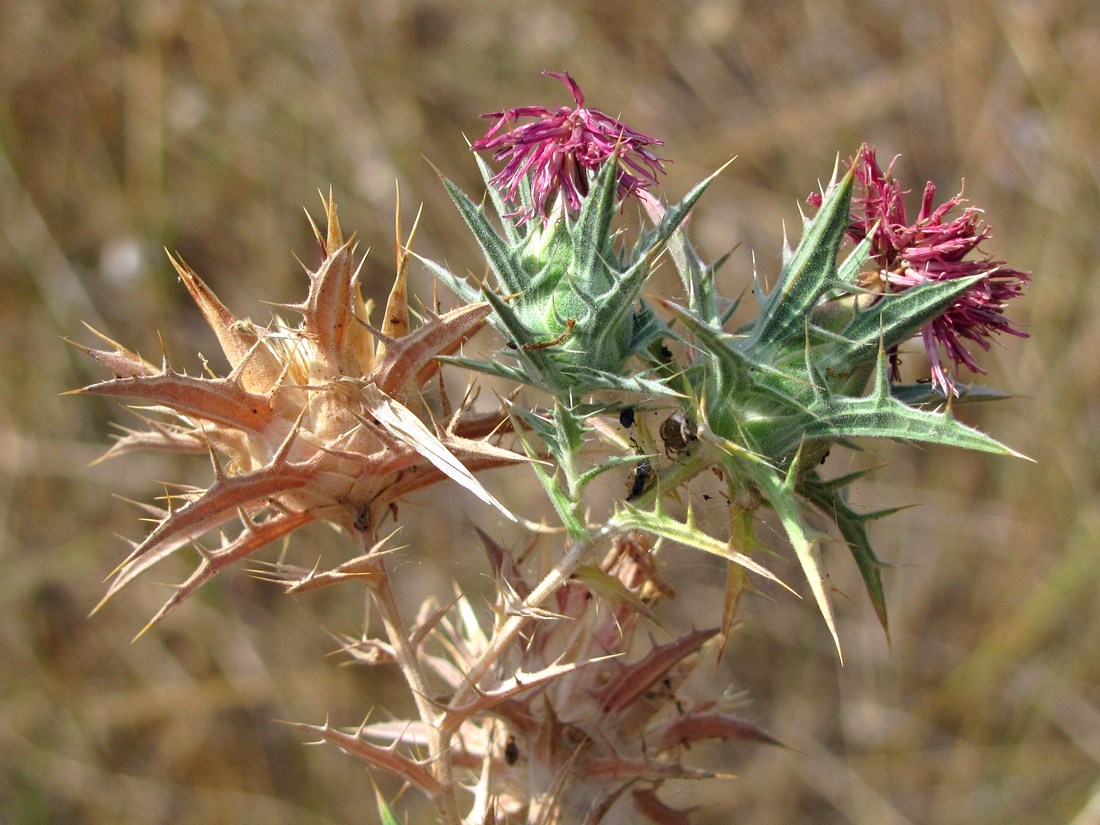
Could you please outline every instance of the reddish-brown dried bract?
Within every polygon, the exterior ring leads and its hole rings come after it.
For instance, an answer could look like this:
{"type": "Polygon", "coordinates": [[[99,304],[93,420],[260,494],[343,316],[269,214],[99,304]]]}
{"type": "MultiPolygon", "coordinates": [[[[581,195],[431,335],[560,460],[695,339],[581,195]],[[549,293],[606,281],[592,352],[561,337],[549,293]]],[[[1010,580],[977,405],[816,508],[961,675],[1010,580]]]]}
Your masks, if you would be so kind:
{"type": "Polygon", "coordinates": [[[420,328],[408,331],[403,256],[385,317],[406,322],[387,324],[394,338],[371,329],[354,262],[354,239],[344,240],[331,197],[325,204],[328,232],[315,231],[323,254],[321,265],[309,274],[310,290],[304,302],[286,308],[302,315],[296,329],[277,319],[264,328],[236,317],[183,261],[172,259],[177,272],[217,338],[231,369],[227,376],[189,376],[170,367],[166,356],[159,368],[104,336],[110,349],[80,348],[112,371],[114,378],[83,388],[86,393],[135,399],[149,407],[145,429],[125,430],[105,458],[140,450],[211,453],[215,479],[208,488],[187,494],[159,514],[158,524],[115,571],[104,601],[144,571],[182,547],[194,545],[202,556],[198,568],[149,623],[154,624],[221,569],[318,518],[347,530],[374,533],[392,507],[405,494],[451,477],[489,503],[498,504],[469,473],[524,459],[484,439],[508,421],[504,414],[475,414],[460,410],[446,430],[434,430],[411,410],[424,410],[424,385],[439,367],[435,357],[453,352],[483,325],[491,310],[487,304],[465,306],[443,315],[428,313],[420,328]],[[212,547],[202,541],[215,535],[212,547]]]}

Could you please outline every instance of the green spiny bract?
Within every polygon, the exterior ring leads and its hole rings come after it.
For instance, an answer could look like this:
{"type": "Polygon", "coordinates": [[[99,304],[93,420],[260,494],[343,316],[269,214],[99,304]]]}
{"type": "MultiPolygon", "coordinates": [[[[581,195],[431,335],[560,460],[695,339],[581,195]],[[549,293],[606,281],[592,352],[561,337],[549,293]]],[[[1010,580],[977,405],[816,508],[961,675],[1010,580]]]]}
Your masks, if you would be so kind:
{"type": "MultiPolygon", "coordinates": [[[[662,382],[626,366],[633,354],[652,367],[658,366],[651,348],[669,333],[641,297],[657,258],[712,179],[708,178],[671,209],[653,230],[644,232],[630,251],[620,248],[612,222],[617,207],[616,158],[612,157],[590,181],[590,189],[574,218],[559,205],[545,221],[522,219],[490,185],[488,192],[502,224],[502,235],[495,230],[483,210],[449,180],[444,184],[485,255],[496,282],[496,290],[484,284],[480,290],[436,263],[424,261],[441,281],[467,302],[487,300],[495,311],[490,320],[508,342],[503,354],[509,363],[458,358],[447,359],[453,363],[541,388],[562,398],[599,390],[622,390],[674,396],[677,392],[662,382]]],[[[487,166],[478,159],[486,182],[492,175],[487,166]]]]}
{"type": "MultiPolygon", "coordinates": [[[[758,318],[733,334],[723,330],[738,304],[719,295],[714,279],[720,261],[707,267],[685,238],[682,223],[714,177],[702,181],[678,204],[666,208],[651,197],[640,198],[653,223],[629,252],[621,248],[611,224],[617,206],[614,157],[590,181],[590,188],[575,216],[559,204],[544,221],[530,220],[530,185],[520,186],[521,205],[509,205],[491,184],[487,190],[502,229],[495,230],[482,209],[448,180],[444,184],[484,253],[497,285],[476,287],[436,263],[424,261],[446,285],[467,302],[486,300],[495,310],[489,321],[507,338],[506,363],[459,358],[445,360],[543,389],[567,401],[568,418],[580,395],[619,389],[668,398],[698,429],[699,461],[721,466],[731,486],[731,500],[768,503],[782,522],[835,642],[835,623],[817,558],[815,534],[805,526],[807,509],[830,517],[851,550],[882,626],[888,630],[880,563],[869,542],[866,524],[893,511],[859,513],[847,505],[847,488],[862,472],[835,479],[822,478],[817,468],[833,445],[849,446],[858,437],[881,437],[1013,454],[999,442],[958,422],[943,405],[947,398],[927,385],[895,385],[888,374],[886,356],[947,310],[983,276],[927,282],[896,293],[872,291],[862,285],[871,247],[865,239],[838,261],[851,222],[853,172],[832,179],[813,218],[805,220],[797,248],[785,247],[780,275],[772,291],[757,290],[758,318]],[[685,291],[684,307],[661,300],[673,321],[667,326],[640,297],[658,255],[666,252],[677,268],[685,291]],[[688,338],[693,345],[687,365],[677,366],[665,344],[688,338]],[[642,367],[627,364],[636,355],[642,367]]],[[[647,520],[649,531],[672,536],[699,532],[693,523],[681,523],[662,510],[659,506],[648,515],[628,510],[616,517],[624,524],[647,520]]],[[[582,534],[572,482],[563,487],[548,474],[542,479],[571,533],[582,534]]],[[[1001,397],[998,393],[959,386],[956,402],[1001,397]]],[[[756,569],[730,540],[725,557],[749,569],[756,569]]],[[[712,549],[713,540],[702,535],[690,545],[712,549]]],[[[493,173],[478,159],[487,184],[493,173]]]]}
{"type": "Polygon", "coordinates": [[[870,293],[857,286],[856,277],[868,260],[867,244],[859,244],[838,266],[837,257],[850,219],[852,172],[831,183],[816,216],[804,222],[803,237],[795,250],[785,249],[779,280],[770,292],[757,291],[760,313],[756,320],[733,335],[722,331],[714,308],[722,304],[694,255],[675,256],[689,296],[689,308],[664,304],[694,338],[694,361],[687,373],[696,419],[705,425],[707,437],[723,447],[722,464],[733,485],[756,490],[776,511],[795,549],[823,615],[836,639],[832,614],[803,512],[807,505],[831,517],[852,550],[882,625],[887,626],[879,563],[866,537],[865,522],[886,513],[858,514],[846,505],[844,488],[860,474],[830,481],[822,480],[816,469],[832,445],[867,436],[927,442],[1005,454],[1013,452],[986,435],[959,423],[949,412],[922,408],[936,398],[913,387],[894,387],[888,377],[885,353],[913,337],[978,279],[964,278],[918,286],[899,294],[870,293]]]}

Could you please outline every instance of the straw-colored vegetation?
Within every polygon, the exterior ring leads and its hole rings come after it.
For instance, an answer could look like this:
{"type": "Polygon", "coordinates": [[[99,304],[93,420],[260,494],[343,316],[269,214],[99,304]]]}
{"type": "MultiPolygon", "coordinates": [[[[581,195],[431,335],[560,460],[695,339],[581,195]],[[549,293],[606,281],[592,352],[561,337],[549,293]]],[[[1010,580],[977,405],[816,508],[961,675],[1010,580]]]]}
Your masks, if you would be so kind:
{"type": "MultiPolygon", "coordinates": [[[[344,227],[373,248],[364,267],[364,289],[382,302],[392,281],[395,180],[407,225],[424,202],[417,251],[460,272],[482,264],[429,161],[472,193],[481,183],[463,139],[482,133],[481,111],[562,97],[538,72],[569,69],[594,104],[665,140],[672,198],[737,154],[701,202],[691,232],[710,258],[738,247],[722,272],[730,295],[757,270],[774,273],[783,225],[798,227],[798,206],[834,161],[871,141],[906,181],[936,180],[946,196],[960,181],[995,230],[989,249],[1035,278],[1014,312],[1032,338],[1002,340],[987,360],[990,382],[1022,397],[960,411],[962,417],[1036,460],[1036,464],[958,451],[868,445],[882,468],[858,489],[861,507],[917,505],[873,527],[877,553],[897,566],[885,575],[893,643],[888,647],[854,566],[837,545],[828,564],[845,667],[812,605],[775,592],[747,598],[714,684],[744,691],[745,711],[791,748],[741,744],[700,747],[698,758],[737,777],[662,791],[676,805],[704,804],[697,822],[993,825],[1100,822],[1100,498],[1100,322],[1100,290],[1093,288],[1100,251],[1100,12],[1089,2],[588,3],[566,8],[537,3],[25,2],[0,3],[0,316],[4,329],[0,379],[0,604],[0,810],[5,823],[327,823],[373,821],[374,790],[362,766],[331,748],[303,748],[301,733],[272,719],[356,724],[371,707],[379,720],[413,714],[409,696],[380,669],[341,668],[323,655],[339,646],[326,631],[355,628],[360,605],[328,593],[291,598],[236,567],[131,646],[128,642],[166,598],[153,580],[181,580],[186,561],[126,589],[89,621],[106,576],[143,531],[140,511],[113,497],[150,500],[160,481],[207,480],[205,459],[153,455],[92,466],[119,411],[96,399],[57,397],[100,376],[62,340],[86,321],[149,356],[163,346],[193,374],[218,351],[161,248],[178,251],[227,304],[261,322],[273,311],[260,301],[298,302],[317,251],[302,206],[319,215],[318,189],[333,188],[344,227]]],[[[521,535],[452,487],[438,486],[402,505],[404,554],[395,583],[413,598],[489,587],[467,515],[503,540],[521,535]]],[[[720,566],[685,553],[676,606],[703,627],[721,607],[720,566]]],[[[345,551],[329,530],[308,528],[293,539],[303,554],[338,561],[345,551]]],[[[536,503],[484,473],[483,482],[515,512],[532,515],[536,503]]],[[[431,302],[431,277],[413,265],[410,290],[431,302]]]]}

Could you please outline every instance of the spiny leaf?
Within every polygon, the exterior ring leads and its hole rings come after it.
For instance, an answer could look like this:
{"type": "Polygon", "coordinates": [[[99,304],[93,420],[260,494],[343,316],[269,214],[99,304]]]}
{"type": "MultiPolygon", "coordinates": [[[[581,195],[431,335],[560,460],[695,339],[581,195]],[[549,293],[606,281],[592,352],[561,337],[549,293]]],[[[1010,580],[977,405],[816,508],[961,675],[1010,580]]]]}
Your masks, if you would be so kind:
{"type": "Polygon", "coordinates": [[[571,270],[574,278],[602,292],[613,286],[608,268],[602,260],[610,245],[609,238],[610,224],[615,210],[616,180],[618,157],[614,155],[605,162],[592,182],[592,187],[584,201],[576,222],[570,233],[573,239],[571,270]]]}
{"type": "Polygon", "coordinates": [[[657,380],[647,378],[640,375],[622,376],[608,372],[580,366],[570,368],[568,373],[574,380],[564,384],[559,390],[588,391],[601,389],[667,397],[683,397],[681,393],[657,380]]]}
{"type": "Polygon", "coordinates": [[[370,376],[384,392],[390,395],[397,395],[412,386],[421,386],[424,368],[435,364],[434,358],[454,351],[469,337],[482,327],[492,308],[487,303],[462,306],[442,316],[433,316],[416,330],[388,344],[372,371],[370,376]]]}
{"type": "MultiPolygon", "coordinates": [[[[313,520],[314,516],[309,512],[283,514],[259,524],[248,521],[240,535],[217,550],[204,555],[200,563],[184,583],[176,585],[173,594],[134,638],[135,641],[160,622],[223,569],[255,552],[313,520]]],[[[121,569],[104,600],[147,565],[148,557],[137,561],[129,568],[121,569]]]]}
{"type": "Polygon", "coordinates": [[[617,277],[616,282],[609,291],[602,295],[594,313],[591,325],[591,350],[596,363],[609,363],[628,354],[635,336],[635,325],[633,317],[638,308],[638,300],[652,273],[650,262],[643,258],[617,277]]]}
{"type": "Polygon", "coordinates": [[[245,511],[281,494],[304,487],[314,478],[320,459],[316,455],[310,461],[298,464],[277,460],[254,472],[232,476],[220,474],[214,484],[179,508],[165,516],[118,568],[104,601],[140,574],[181,547],[197,539],[205,533],[233,518],[235,514],[245,511]]]}
{"type": "MultiPolygon", "coordinates": [[[[741,597],[747,585],[745,570],[741,565],[727,564],[727,572],[723,605],[722,620],[720,626],[720,643],[717,653],[716,660],[720,661],[725,649],[741,597]]],[[[729,507],[730,545],[747,554],[753,551],[762,551],[767,548],[757,539],[753,526],[754,512],[750,509],[735,505],[729,507]]],[[[731,480],[729,494],[732,502],[736,497],[735,482],[731,480]]]]}
{"type": "Polygon", "coordinates": [[[376,802],[382,825],[399,825],[398,821],[382,795],[379,789],[375,787],[376,802]]]}
{"type": "Polygon", "coordinates": [[[680,522],[663,512],[659,505],[652,511],[645,511],[624,502],[621,510],[616,513],[613,520],[615,524],[624,528],[643,530],[668,539],[712,554],[739,565],[778,584],[793,593],[792,589],[767,569],[746,555],[735,550],[728,544],[710,536],[697,527],[693,511],[689,508],[686,522],[680,522]]]}
{"type": "Polygon", "coordinates": [[[522,428],[516,428],[523,446],[528,455],[532,459],[531,466],[551,503],[563,524],[572,538],[579,540],[584,540],[588,534],[587,528],[576,513],[574,502],[571,501],[567,492],[559,482],[556,475],[552,476],[536,461],[539,457],[523,433],[522,428]]]}
{"type": "MultiPolygon", "coordinates": [[[[911,408],[891,395],[885,354],[880,351],[875,383],[870,395],[856,399],[833,399],[822,408],[813,410],[816,419],[806,425],[803,436],[808,439],[829,439],[863,437],[879,437],[933,443],[998,454],[1025,457],[981,432],[960,423],[948,412],[939,413],[911,408]]],[[[788,447],[794,447],[793,434],[788,440],[788,447]]]]}
{"type": "Polygon", "coordinates": [[[677,336],[668,327],[653,311],[643,299],[640,303],[640,308],[635,314],[631,340],[629,347],[630,351],[648,361],[652,360],[650,350],[651,345],[664,339],[676,340],[677,336]]]}
{"type": "Polygon", "coordinates": [[[512,521],[517,521],[516,517],[503,505],[491,495],[453,453],[408,409],[372,384],[368,384],[362,388],[362,397],[368,410],[391,434],[412,447],[431,462],[435,467],[483,501],[493,506],[512,521]]]}
{"type": "Polygon", "coordinates": [[[613,605],[618,604],[624,605],[645,617],[656,624],[660,625],[659,621],[647,605],[618,578],[607,573],[595,565],[583,565],[574,572],[574,577],[583,584],[592,594],[613,605]]]}
{"type": "Polygon", "coordinates": [[[327,722],[323,725],[289,722],[290,725],[319,737],[323,740],[338,747],[345,752],[362,760],[372,767],[386,771],[416,786],[430,796],[441,793],[443,789],[428,767],[398,753],[395,749],[379,747],[363,740],[360,729],[350,733],[331,727],[327,722]]]}
{"type": "Polygon", "coordinates": [[[726,398],[752,384],[751,370],[756,366],[735,343],[739,339],[704,322],[686,310],[669,301],[661,300],[661,304],[681,321],[690,331],[695,338],[699,347],[712,357],[713,368],[711,378],[714,383],[712,390],[721,398],[726,398]]]}
{"type": "Polygon", "coordinates": [[[558,401],[554,406],[553,419],[554,426],[558,434],[558,439],[568,455],[575,455],[581,448],[585,433],[591,429],[584,425],[584,418],[576,415],[570,407],[558,401]]]}
{"type": "Polygon", "coordinates": [[[477,303],[481,296],[480,290],[468,283],[465,279],[455,275],[446,268],[435,262],[410,251],[410,255],[414,257],[430,270],[443,284],[460,298],[468,303],[477,303]]]}
{"type": "Polygon", "coordinates": [[[500,219],[507,242],[514,248],[522,242],[521,230],[510,217],[513,211],[504,200],[497,186],[493,185],[492,180],[494,173],[485,160],[479,155],[475,153],[474,157],[486,186],[486,190],[500,219]]]}
{"type": "Polygon", "coordinates": [[[606,661],[622,654],[614,653],[609,655],[577,662],[567,661],[551,665],[534,672],[515,671],[494,688],[487,690],[480,690],[470,703],[461,707],[449,707],[441,724],[443,730],[456,730],[463,721],[473,716],[484,713],[504,704],[515,697],[536,689],[584,668],[606,661]]]}
{"type": "Polygon", "coordinates": [[[438,357],[440,363],[451,364],[466,369],[500,377],[518,383],[529,385],[536,385],[536,380],[518,368],[510,367],[497,361],[484,361],[465,357],[451,356],[438,357]]]}
{"type": "Polygon", "coordinates": [[[647,736],[650,747],[659,752],[673,749],[689,744],[710,739],[733,739],[783,747],[783,743],[757,725],[733,714],[712,712],[708,713],[693,712],[677,716],[647,736]]]}
{"type": "Polygon", "coordinates": [[[833,520],[852,553],[877,616],[889,642],[890,636],[885,594],[881,574],[883,565],[873,551],[865,524],[874,515],[860,514],[853,510],[842,497],[839,490],[822,481],[814,471],[803,476],[798,485],[798,492],[821,512],[833,520]]]}
{"type": "Polygon", "coordinates": [[[94,349],[70,340],[64,339],[77,349],[98,361],[109,369],[116,378],[131,378],[139,376],[151,377],[157,375],[160,371],[156,366],[89,325],[85,323],[84,326],[94,335],[112,347],[111,351],[94,349]]]}
{"type": "Polygon", "coordinates": [[[106,396],[135,398],[161,406],[168,407],[180,415],[191,416],[236,429],[257,432],[263,431],[273,416],[270,401],[267,397],[246,391],[235,378],[197,378],[174,372],[165,367],[159,375],[118,378],[85,387],[77,392],[106,396]]]}
{"type": "Polygon", "coordinates": [[[779,281],[764,301],[758,321],[753,326],[752,347],[757,350],[784,346],[801,337],[808,317],[820,298],[837,283],[836,260],[840,245],[850,224],[850,203],[854,174],[850,169],[839,182],[829,188],[822,206],[806,227],[798,246],[789,260],[785,262],[779,281]]]}
{"type": "Polygon", "coordinates": [[[595,697],[605,712],[614,712],[626,707],[647,691],[651,687],[667,675],[674,666],[699,648],[718,633],[717,627],[691,632],[667,644],[654,648],[640,660],[624,667],[618,674],[596,692],[595,697]]]}
{"type": "Polygon", "coordinates": [[[778,516],[799,561],[818,607],[826,623],[842,663],[843,659],[832,606],[827,593],[815,550],[814,543],[808,536],[802,522],[797,499],[793,490],[800,463],[797,457],[792,463],[785,478],[781,481],[775,472],[758,464],[742,463],[738,465],[745,469],[761,491],[778,516]]]}
{"type": "Polygon", "coordinates": [[[514,354],[526,368],[525,372],[532,378],[532,383],[545,389],[552,390],[558,387],[559,372],[547,349],[538,348],[539,341],[534,340],[532,333],[523,323],[519,317],[502,298],[487,288],[483,290],[483,296],[492,307],[504,333],[510,336],[515,347],[514,354]]]}
{"type": "MultiPolygon", "coordinates": [[[[948,403],[948,398],[929,382],[904,385],[894,384],[891,388],[891,394],[897,399],[908,406],[917,407],[937,406],[942,407],[948,403]]],[[[976,384],[955,383],[954,387],[958,395],[951,400],[951,404],[1004,400],[1014,397],[1011,393],[976,384]]]]}
{"type": "Polygon", "coordinates": [[[906,341],[928,322],[940,314],[968,289],[985,276],[979,275],[973,277],[923,284],[898,293],[883,295],[870,308],[858,312],[842,334],[844,340],[828,351],[825,364],[843,369],[872,359],[879,348],[890,349],[906,341]]]}
{"type": "Polygon", "coordinates": [[[482,209],[473,202],[464,192],[448,179],[444,178],[443,182],[450,196],[475,237],[503,290],[508,293],[515,293],[525,290],[525,274],[508,245],[496,232],[488,221],[482,209]]]}
{"type": "Polygon", "coordinates": [[[705,266],[687,239],[682,225],[699,199],[712,182],[729,164],[727,163],[692,189],[679,203],[666,208],[653,197],[643,197],[643,204],[650,217],[656,224],[654,229],[644,233],[635,248],[635,259],[646,256],[663,245],[669,250],[688,297],[688,308],[707,323],[717,323],[716,294],[713,288],[713,269],[705,266]]]}
{"type": "Polygon", "coordinates": [[[246,331],[247,327],[229,310],[183,260],[169,254],[169,259],[218,341],[232,368],[241,370],[241,383],[249,391],[264,394],[274,387],[279,379],[281,370],[277,360],[257,336],[246,331]]]}
{"type": "Polygon", "coordinates": [[[853,284],[857,282],[857,277],[869,259],[872,233],[868,234],[849,254],[838,268],[837,274],[839,281],[843,284],[853,284]]]}
{"type": "Polygon", "coordinates": [[[312,342],[315,368],[323,365],[325,373],[332,377],[342,374],[353,374],[359,365],[354,341],[367,333],[355,313],[362,303],[358,288],[358,271],[353,262],[354,238],[350,239],[336,247],[331,245],[343,236],[330,220],[329,227],[329,239],[325,258],[317,269],[309,274],[310,282],[309,292],[305,301],[292,307],[303,315],[302,326],[304,333],[312,342]]]}
{"type": "Polygon", "coordinates": [[[584,487],[600,475],[608,471],[631,465],[635,465],[647,460],[648,457],[642,454],[629,454],[631,455],[612,456],[597,465],[586,470],[577,477],[577,487],[584,487]]]}

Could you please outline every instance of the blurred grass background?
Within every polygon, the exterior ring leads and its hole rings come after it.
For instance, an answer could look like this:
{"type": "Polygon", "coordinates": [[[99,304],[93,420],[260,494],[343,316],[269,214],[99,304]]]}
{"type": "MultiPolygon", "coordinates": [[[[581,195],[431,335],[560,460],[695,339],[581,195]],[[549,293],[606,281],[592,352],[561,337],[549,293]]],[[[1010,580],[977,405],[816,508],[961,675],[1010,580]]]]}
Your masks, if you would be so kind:
{"type": "MultiPolygon", "coordinates": [[[[478,136],[481,113],[516,104],[569,102],[563,89],[539,71],[569,69],[595,105],[668,142],[667,194],[674,197],[734,155],[739,156],[705,197],[692,231],[710,257],[741,244],[723,273],[730,294],[749,279],[753,250],[762,276],[775,273],[783,223],[797,227],[797,202],[863,141],[875,143],[916,193],[931,178],[950,196],[961,179],[996,231],[988,251],[1035,275],[1029,294],[1013,311],[1032,335],[991,352],[989,381],[1022,397],[962,414],[1037,461],[872,445],[872,457],[885,465],[859,492],[863,506],[919,504],[874,528],[879,555],[899,565],[887,577],[894,645],[888,649],[844,551],[834,548],[830,566],[847,654],[841,670],[812,607],[781,598],[751,600],[725,671],[752,699],[748,712],[796,750],[733,746],[700,749],[699,759],[739,778],[668,790],[671,803],[707,803],[699,823],[1100,824],[1100,500],[1100,314],[1097,145],[1100,140],[1100,7],[1088,0],[775,2],[396,2],[0,0],[0,346],[0,605],[0,820],[12,823],[371,823],[374,791],[362,767],[329,748],[309,748],[276,718],[354,724],[372,707],[399,713],[407,703],[385,674],[337,668],[325,626],[355,633],[355,614],[330,595],[295,601],[235,570],[134,646],[128,641],[160,602],[172,570],[145,578],[88,621],[104,578],[142,529],[123,497],[148,500],[165,480],[205,481],[203,463],[151,457],[91,467],[120,408],[57,394],[100,376],[60,336],[90,342],[83,320],[153,358],[163,343],[177,365],[194,370],[215,348],[172,273],[161,247],[178,251],[238,313],[266,321],[270,302],[299,300],[305,283],[292,254],[316,262],[302,205],[318,214],[317,189],[334,188],[344,225],[373,247],[364,279],[381,296],[392,268],[395,180],[406,224],[424,203],[418,250],[462,270],[480,266],[429,162],[473,192],[479,184],[462,136],[478,136]]],[[[443,490],[411,510],[409,578],[434,575],[423,562],[442,558],[459,576],[483,573],[476,553],[453,541],[466,502],[443,490]]],[[[701,594],[714,572],[701,563],[683,574],[701,594]]],[[[419,294],[431,296],[428,278],[416,272],[419,294]]],[[[300,540],[332,543],[321,531],[300,540]]]]}

